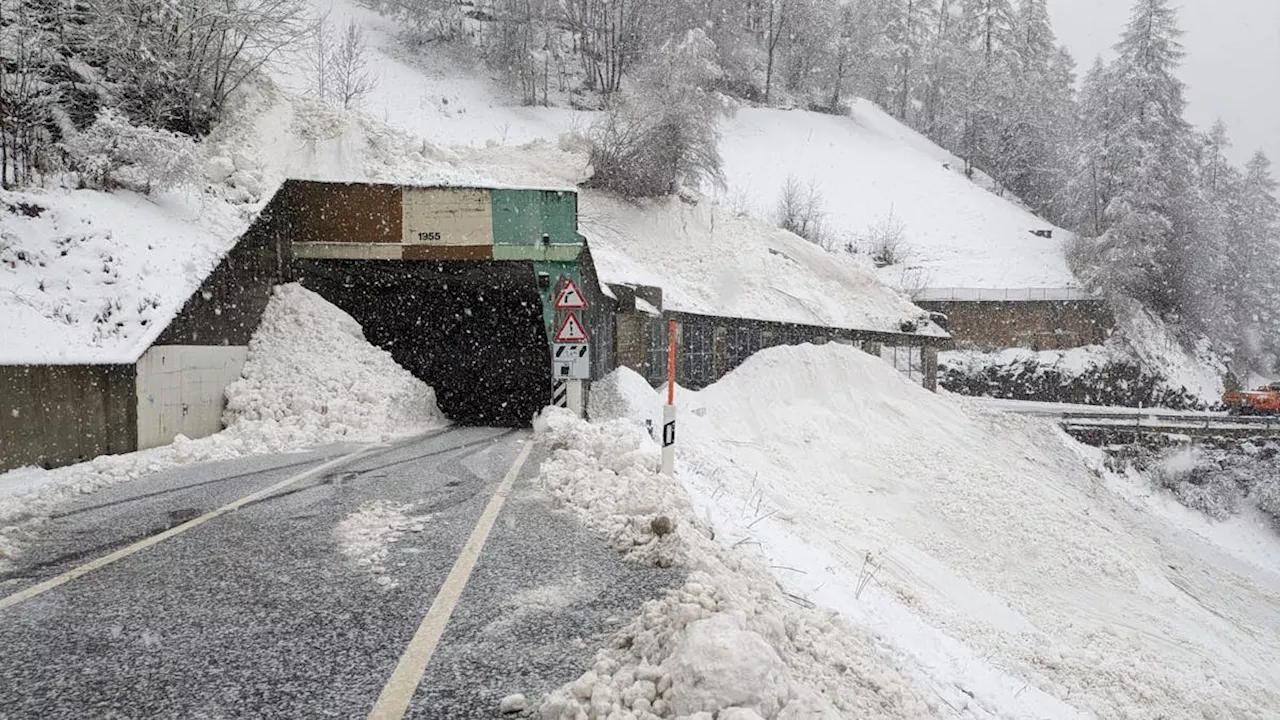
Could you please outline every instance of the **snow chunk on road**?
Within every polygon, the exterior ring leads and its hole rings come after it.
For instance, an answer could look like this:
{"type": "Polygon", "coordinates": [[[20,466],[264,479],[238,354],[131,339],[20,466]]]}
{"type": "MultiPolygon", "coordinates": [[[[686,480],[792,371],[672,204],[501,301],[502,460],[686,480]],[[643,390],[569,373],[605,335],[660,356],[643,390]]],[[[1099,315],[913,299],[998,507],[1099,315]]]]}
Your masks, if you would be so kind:
{"type": "Polygon", "coordinates": [[[684,585],[642,605],[641,615],[618,632],[611,647],[599,652],[592,670],[544,698],[535,708],[543,720],[579,718],[621,720],[728,715],[756,712],[766,720],[833,717],[884,718],[922,717],[937,714],[899,670],[897,660],[876,638],[849,627],[837,618],[785,597],[765,566],[741,550],[717,543],[710,526],[694,514],[687,491],[675,480],[656,473],[660,449],[641,427],[630,421],[589,424],[564,411],[552,409],[538,421],[541,438],[550,450],[539,480],[554,495],[634,560],[679,565],[691,572],[684,585]],[[728,657],[744,657],[753,668],[746,674],[716,668],[728,657]],[[653,520],[661,516],[671,520],[671,531],[657,534],[653,520]],[[684,712],[698,707],[706,716],[684,712]]]}
{"type": "Polygon", "coordinates": [[[0,474],[0,566],[16,554],[26,533],[60,502],[104,487],[182,465],[253,455],[290,452],[337,442],[378,442],[423,432],[447,424],[435,403],[433,390],[394,363],[390,354],[367,343],[353,318],[298,285],[278,287],[252,340],[242,379],[229,386],[224,432],[194,440],[179,435],[171,445],[115,456],[101,456],[88,462],[48,471],[28,467],[0,474]]]}
{"type": "Polygon", "coordinates": [[[745,619],[741,614],[722,613],[689,625],[684,639],[664,666],[671,674],[669,706],[678,716],[700,712],[715,712],[723,708],[747,708],[764,717],[774,717],[788,702],[792,692],[790,676],[778,653],[757,633],[744,629],[745,619]]]}
{"type": "Polygon", "coordinates": [[[385,563],[390,551],[390,545],[399,539],[407,532],[421,529],[422,518],[412,518],[405,513],[414,506],[381,500],[367,503],[341,520],[335,529],[340,551],[359,566],[364,568],[374,576],[376,582],[386,588],[395,588],[397,584],[388,573],[385,563]]]}

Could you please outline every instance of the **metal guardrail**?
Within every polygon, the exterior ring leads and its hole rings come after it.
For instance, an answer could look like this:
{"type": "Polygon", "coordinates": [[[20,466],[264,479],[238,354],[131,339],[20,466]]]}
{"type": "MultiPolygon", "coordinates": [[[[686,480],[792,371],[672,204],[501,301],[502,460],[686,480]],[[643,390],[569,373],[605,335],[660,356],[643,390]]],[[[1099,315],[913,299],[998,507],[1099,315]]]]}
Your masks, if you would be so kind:
{"type": "Polygon", "coordinates": [[[948,302],[1018,302],[1041,301],[1099,301],[1103,299],[1092,292],[1078,288],[925,288],[913,293],[913,299],[919,301],[948,302]]]}
{"type": "Polygon", "coordinates": [[[1127,415],[1119,415],[1112,413],[1065,413],[1060,416],[1060,423],[1066,428],[1107,430],[1108,429],[1159,434],[1244,435],[1280,436],[1280,416],[1235,416],[1223,414],[1180,414],[1158,413],[1127,415]]]}

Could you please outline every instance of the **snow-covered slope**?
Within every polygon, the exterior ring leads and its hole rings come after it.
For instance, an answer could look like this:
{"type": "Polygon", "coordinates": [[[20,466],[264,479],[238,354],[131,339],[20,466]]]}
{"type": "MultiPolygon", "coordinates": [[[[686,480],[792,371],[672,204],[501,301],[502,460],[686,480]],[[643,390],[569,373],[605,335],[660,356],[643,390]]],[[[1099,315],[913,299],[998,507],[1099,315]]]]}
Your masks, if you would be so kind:
{"type": "Polygon", "coordinates": [[[0,344],[0,364],[49,363],[133,363],[166,326],[247,224],[236,209],[222,202],[194,194],[172,193],[153,199],[125,191],[107,193],[85,190],[53,190],[25,192],[0,192],[0,326],[8,340],[0,344]]]}
{"type": "MultiPolygon", "coordinates": [[[[721,146],[727,187],[716,195],[725,203],[771,222],[785,179],[793,175],[802,183],[813,182],[824,197],[825,223],[836,237],[854,239],[891,216],[902,222],[908,253],[906,264],[920,269],[909,282],[926,281],[930,287],[996,288],[1075,287],[1061,249],[1066,233],[963,177],[961,161],[866,101],[857,101],[849,118],[808,112],[745,108],[723,121],[721,146]],[[1053,240],[1030,235],[1031,229],[1055,229],[1053,240]]],[[[537,140],[557,145],[565,134],[583,132],[595,121],[596,113],[555,108],[526,108],[474,66],[431,48],[416,56],[404,50],[392,22],[344,0],[323,4],[335,24],[354,19],[368,28],[373,70],[381,81],[362,105],[371,116],[436,146],[517,149],[537,140]]],[[[903,265],[882,269],[881,277],[892,284],[902,281],[903,265]]],[[[285,78],[295,90],[304,91],[308,85],[302,73],[285,78]]],[[[577,167],[562,179],[577,182],[577,167]]]]}
{"type": "Polygon", "coordinates": [[[898,332],[902,321],[924,319],[921,332],[943,334],[915,305],[880,281],[869,267],[848,255],[834,255],[792,234],[705,203],[690,205],[676,199],[634,204],[622,202],[600,193],[588,192],[581,197],[581,230],[588,238],[600,277],[606,282],[638,283],[663,287],[664,309],[770,320],[898,332]]]}
{"type": "MultiPolygon", "coordinates": [[[[730,197],[740,194],[762,214],[774,211],[788,176],[813,185],[823,195],[826,229],[843,241],[865,236],[870,228],[894,219],[901,224],[907,266],[919,268],[922,275],[911,280],[934,288],[1055,288],[1076,286],[1061,247],[1066,233],[963,177],[959,160],[863,99],[854,104],[850,118],[807,112],[762,109],[742,110],[726,122],[721,147],[730,197]],[[1052,240],[1031,235],[1032,230],[1053,229],[1052,240]]],[[[880,271],[886,281],[900,282],[903,266],[890,266],[880,271]]]]}
{"type": "MultiPolygon", "coordinates": [[[[1012,416],[922,391],[877,360],[848,347],[806,346],[766,350],[702,393],[677,393],[681,419],[678,474],[689,488],[699,513],[709,516],[729,543],[757,544],[787,590],[840,612],[898,648],[959,717],[1268,717],[1280,702],[1280,627],[1273,621],[1280,602],[1280,571],[1273,563],[1280,541],[1263,527],[1238,526],[1227,544],[1167,513],[1151,514],[1149,503],[1102,468],[1101,460],[1046,421],[1012,416]]],[[[643,381],[620,370],[619,390],[592,392],[598,413],[652,418],[660,403],[643,381]]]]}

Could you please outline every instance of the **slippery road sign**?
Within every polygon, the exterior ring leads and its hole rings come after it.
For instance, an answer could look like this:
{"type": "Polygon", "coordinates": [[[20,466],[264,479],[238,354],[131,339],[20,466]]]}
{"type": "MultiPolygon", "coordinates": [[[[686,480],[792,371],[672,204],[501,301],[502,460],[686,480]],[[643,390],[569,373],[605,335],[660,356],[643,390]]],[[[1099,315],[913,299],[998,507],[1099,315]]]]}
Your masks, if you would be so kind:
{"type": "Polygon", "coordinates": [[[578,344],[587,342],[588,336],[585,330],[574,313],[570,311],[560,326],[554,337],[554,342],[564,344],[578,344]]]}
{"type": "Polygon", "coordinates": [[[554,303],[554,310],[580,310],[587,309],[588,305],[585,298],[572,278],[565,278],[554,303]]]}

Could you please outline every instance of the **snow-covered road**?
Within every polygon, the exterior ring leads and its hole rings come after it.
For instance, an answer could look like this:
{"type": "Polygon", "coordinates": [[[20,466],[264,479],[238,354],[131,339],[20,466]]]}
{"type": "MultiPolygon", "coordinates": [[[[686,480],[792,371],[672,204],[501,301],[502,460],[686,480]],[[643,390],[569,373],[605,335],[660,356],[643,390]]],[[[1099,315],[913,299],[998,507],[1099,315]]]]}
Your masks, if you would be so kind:
{"type": "MultiPolygon", "coordinates": [[[[42,527],[14,570],[0,577],[0,713],[5,718],[154,717],[351,717],[367,715],[434,600],[528,434],[483,428],[456,428],[389,445],[337,446],[301,454],[277,455],[190,466],[109,488],[67,505],[42,527]],[[6,608],[3,599],[269,487],[279,489],[223,515],[6,608]],[[322,465],[362,447],[365,453],[321,470],[322,465]],[[283,481],[317,469],[286,487],[283,481]]],[[[408,707],[406,717],[493,718],[503,697],[518,692],[534,697],[574,678],[589,666],[599,636],[635,614],[641,603],[684,577],[680,571],[628,563],[561,511],[530,481],[539,466],[536,452],[518,476],[408,707]]]]}

